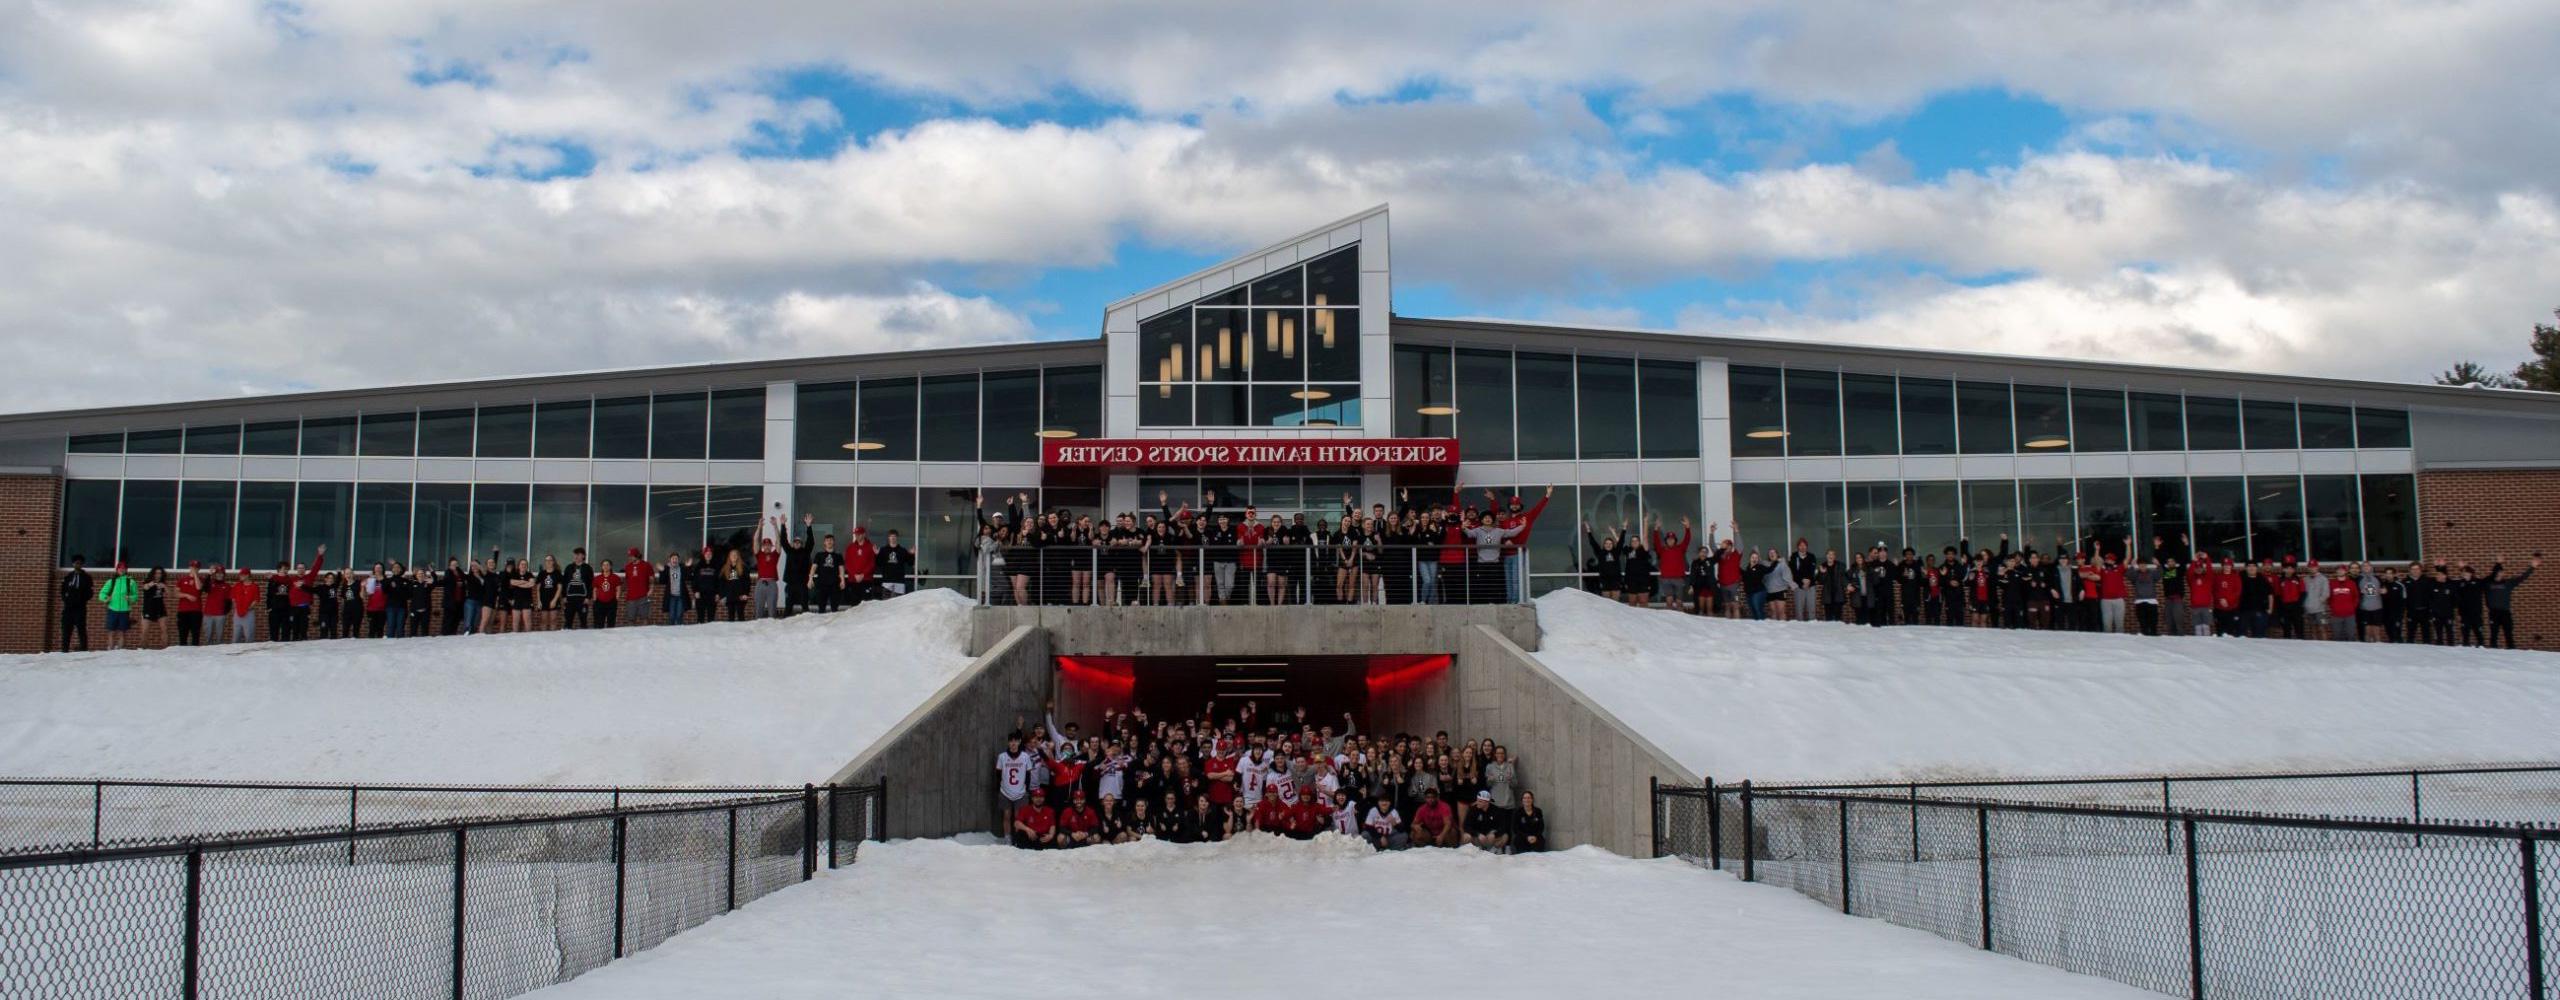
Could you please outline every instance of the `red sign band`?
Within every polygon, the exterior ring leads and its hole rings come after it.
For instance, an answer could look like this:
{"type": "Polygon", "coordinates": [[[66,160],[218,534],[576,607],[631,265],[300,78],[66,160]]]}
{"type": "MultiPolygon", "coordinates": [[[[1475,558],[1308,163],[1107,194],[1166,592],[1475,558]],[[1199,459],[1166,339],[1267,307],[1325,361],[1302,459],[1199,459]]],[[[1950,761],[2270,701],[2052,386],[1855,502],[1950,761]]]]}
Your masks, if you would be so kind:
{"type": "Polygon", "coordinates": [[[1380,438],[1319,440],[1253,439],[1044,439],[1041,464],[1047,468],[1282,467],[1453,467],[1459,464],[1458,441],[1446,438],[1380,438]]]}

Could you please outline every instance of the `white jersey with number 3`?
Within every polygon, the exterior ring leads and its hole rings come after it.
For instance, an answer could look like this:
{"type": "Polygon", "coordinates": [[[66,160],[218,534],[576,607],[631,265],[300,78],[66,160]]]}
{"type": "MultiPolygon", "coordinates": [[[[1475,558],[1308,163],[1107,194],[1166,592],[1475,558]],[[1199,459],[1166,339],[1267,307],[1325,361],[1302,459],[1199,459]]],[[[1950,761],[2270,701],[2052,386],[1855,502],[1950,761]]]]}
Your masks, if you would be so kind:
{"type": "Polygon", "coordinates": [[[996,759],[1001,791],[1005,799],[1019,801],[1025,798],[1035,758],[1029,751],[1001,752],[996,759]]]}

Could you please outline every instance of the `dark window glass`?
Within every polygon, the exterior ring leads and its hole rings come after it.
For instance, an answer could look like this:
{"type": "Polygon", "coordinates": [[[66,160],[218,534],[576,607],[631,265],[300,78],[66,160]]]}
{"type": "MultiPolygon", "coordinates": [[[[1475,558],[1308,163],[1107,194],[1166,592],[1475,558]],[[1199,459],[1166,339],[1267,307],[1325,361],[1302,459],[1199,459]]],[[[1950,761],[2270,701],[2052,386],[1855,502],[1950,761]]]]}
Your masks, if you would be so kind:
{"type": "Polygon", "coordinates": [[[75,435],[70,436],[67,449],[70,454],[121,454],[124,447],[124,435],[121,431],[97,434],[75,435]]]}
{"type": "Polygon", "coordinates": [[[424,411],[419,416],[418,451],[421,457],[470,457],[474,452],[474,411],[467,409],[424,411]]]}
{"type": "Polygon", "coordinates": [[[2299,446],[2294,402],[2244,399],[2242,409],[2245,446],[2250,450],[2293,449],[2299,446]]]}
{"type": "Polygon", "coordinates": [[[2069,480],[2026,480],[2019,484],[2022,518],[2022,541],[2028,546],[2050,553],[2076,550],[2081,539],[2076,520],[2073,483],[2069,480]]]}
{"type": "Polygon", "coordinates": [[[867,529],[869,538],[877,545],[887,545],[887,531],[899,531],[903,540],[912,540],[916,530],[916,488],[903,486],[890,487],[859,487],[856,491],[856,515],[859,524],[867,529]]]}
{"type": "Polygon", "coordinates": [[[1300,305],[1306,302],[1304,295],[1304,268],[1292,267],[1262,277],[1249,283],[1251,302],[1255,305],[1300,305]]]}
{"type": "MultiPolygon", "coordinates": [[[[1623,523],[1632,539],[1641,532],[1641,495],[1637,486],[1591,484],[1558,489],[1559,495],[1574,495],[1579,521],[1589,521],[1594,537],[1612,537],[1623,523]]],[[[1579,568],[1576,560],[1586,560],[1593,554],[1587,544],[1579,550],[1554,546],[1542,546],[1551,550],[1543,553],[1536,551],[1540,546],[1531,546],[1531,572],[1570,573],[1579,568]]],[[[1555,505],[1551,503],[1550,514],[1555,513],[1555,505]]]]}
{"type": "Polygon", "coordinates": [[[2304,521],[2308,539],[2308,554],[2311,559],[2327,562],[2355,560],[2361,556],[2363,542],[2358,523],[2358,478],[2351,475],[2315,476],[2303,478],[2304,521]]]}
{"type": "Polygon", "coordinates": [[[1784,455],[1787,434],[1781,372],[1776,369],[1732,365],[1728,370],[1729,411],[1731,415],[1731,446],[1734,457],[1779,457],[1784,455]]]}
{"type": "Polygon", "coordinates": [[[1816,552],[1846,547],[1846,499],[1844,487],[1837,483],[1817,483],[1797,482],[1788,485],[1789,532],[1786,538],[1781,539],[1777,547],[1789,552],[1795,540],[1805,540],[1816,552]]]}
{"type": "Polygon", "coordinates": [[[2241,445],[2237,400],[2227,398],[2187,396],[2185,400],[2188,449],[2198,451],[2238,450],[2241,445]]]}
{"type": "Polygon", "coordinates": [[[1904,377],[1898,380],[1902,454],[1941,455],[1954,454],[1957,449],[1954,409],[1954,386],[1951,380],[1904,377]]]}
{"type": "Polygon", "coordinates": [[[857,457],[864,460],[913,461],[917,453],[917,381],[911,377],[864,380],[861,384],[857,404],[859,419],[856,433],[860,444],[857,457]]]}
{"type": "Polygon", "coordinates": [[[1580,457],[1584,459],[1628,459],[1637,457],[1635,367],[1633,359],[1583,355],[1576,357],[1577,417],[1580,457]]]}
{"type": "Polygon", "coordinates": [[[301,454],[307,456],[346,456],[354,454],[356,422],[354,417],[306,419],[301,424],[301,454]]]}
{"type": "Polygon", "coordinates": [[[972,373],[926,377],[922,387],[921,458],[926,461],[972,462],[977,460],[979,392],[978,375],[972,373]]]}
{"type": "Polygon", "coordinates": [[[1139,395],[1140,422],[1142,426],[1157,427],[1193,426],[1193,386],[1165,384],[1140,387],[1139,395]]]}
{"type": "Polygon", "coordinates": [[[2078,482],[2077,512],[2084,546],[2122,557],[2127,554],[2127,538],[2135,533],[2132,485],[2128,479],[2108,478],[2104,479],[2085,479],[2078,482]]]}
{"type": "Polygon", "coordinates": [[[66,567],[75,556],[91,566],[107,565],[113,561],[119,517],[120,482],[116,480],[66,480],[63,485],[62,524],[57,564],[66,567]]]}
{"type": "Polygon", "coordinates": [[[1309,391],[1325,395],[1308,401],[1305,419],[1308,426],[1332,426],[1355,427],[1362,424],[1359,395],[1360,386],[1356,384],[1334,384],[1330,385],[1309,385],[1309,391]]]}
{"type": "Polygon", "coordinates": [[[1303,349],[1307,355],[1307,377],[1312,381],[1346,381],[1360,379],[1358,311],[1349,309],[1312,309],[1306,314],[1303,349]]]}
{"type": "Polygon", "coordinates": [[[1841,443],[1839,382],[1837,372],[1790,369],[1785,372],[1785,391],[1787,422],[1787,454],[1792,457],[1839,456],[1841,443]]]}
{"type": "Polygon", "coordinates": [[[2128,450],[2126,409],[2127,395],[2123,390],[2103,390],[2075,387],[2070,391],[2072,406],[2072,450],[2082,452],[2120,452],[2128,450]]]}
{"type": "Polygon", "coordinates": [[[1040,456],[1039,440],[1041,374],[1035,369],[986,373],[982,382],[981,460],[991,462],[1037,462],[1040,456]]]}
{"type": "Polygon", "coordinates": [[[1059,436],[1095,437],[1102,433],[1102,378],[1099,366],[1075,366],[1043,369],[1042,426],[1043,431],[1059,436]]]}
{"type": "MultiPolygon", "coordinates": [[[[408,483],[360,483],[356,488],[352,547],[342,556],[332,556],[332,563],[342,568],[352,566],[368,569],[374,561],[408,563],[411,557],[413,486],[408,483]]],[[[434,560],[432,553],[421,553],[422,560],[434,560]]]]}
{"type": "Polygon", "coordinates": [[[290,562],[308,562],[319,546],[325,544],[335,551],[342,553],[349,551],[353,521],[353,483],[298,483],[293,547],[289,555],[290,562]]]}
{"type": "Polygon", "coordinates": [[[2406,410],[2358,407],[2354,410],[2357,433],[2357,448],[2408,448],[2411,444],[2409,418],[2406,410]]]}
{"type": "Polygon", "coordinates": [[[1961,522],[1961,502],[1957,484],[1952,482],[1912,482],[1904,484],[1903,515],[1906,522],[1906,543],[1925,554],[1961,546],[1965,540],[1961,522]]]}
{"type": "Polygon", "coordinates": [[[409,457],[415,453],[417,417],[413,411],[381,412],[360,415],[358,453],[365,457],[409,457]]]}
{"type": "MultiPolygon", "coordinates": [[[[709,429],[709,458],[717,460],[761,460],[764,456],[766,399],[763,387],[720,390],[712,393],[709,429]]],[[[970,432],[974,435],[974,412],[968,415],[970,432]]]]}
{"type": "Polygon", "coordinates": [[[2054,387],[2019,385],[2014,388],[2017,451],[2023,453],[2068,451],[2073,447],[2069,425],[2069,402],[2066,390],[2054,387]]]}
{"type": "Polygon", "coordinates": [[[170,566],[182,567],[193,561],[204,566],[228,565],[231,560],[237,489],[236,483],[225,481],[189,481],[182,484],[180,497],[179,528],[176,557],[170,566]]]}
{"type": "Polygon", "coordinates": [[[2256,476],[2248,478],[2252,558],[2300,558],[2305,551],[2304,532],[2304,502],[2302,482],[2298,476],[2256,476]]]}
{"type": "MultiPolygon", "coordinates": [[[[651,397],[651,430],[649,457],[658,460],[701,460],[707,458],[708,411],[709,393],[688,393],[657,394],[651,397]]],[[[484,410],[483,438],[485,455],[486,414],[484,410]]]]}
{"type": "Polygon", "coordinates": [[[2403,474],[2373,474],[2361,476],[2361,517],[2365,559],[2377,562],[2409,562],[2419,558],[2417,507],[2414,477],[2403,474]]]}
{"type": "Polygon", "coordinates": [[[2136,482],[2139,504],[2136,511],[2137,552],[2146,557],[2153,556],[2164,547],[2172,553],[2194,554],[2194,547],[2190,539],[2187,481],[2182,478],[2145,478],[2136,482]]]}
{"type": "Polygon", "coordinates": [[[482,458],[525,458],[531,454],[532,410],[530,404],[499,407],[481,407],[477,414],[476,455],[482,458]]]}
{"type": "Polygon", "coordinates": [[[2005,383],[1971,382],[1959,382],[1957,389],[1960,451],[1967,454],[2008,454],[2014,447],[2012,432],[2010,386],[2005,383]]]}
{"type": "Polygon", "coordinates": [[[2197,477],[2190,480],[2190,507],[2194,524],[2195,550],[2217,560],[2227,557],[2245,560],[2249,555],[2248,493],[2246,483],[2238,477],[2197,477]]]}
{"type": "Polygon", "coordinates": [[[971,548],[977,528],[975,521],[974,490],[925,487],[919,491],[921,504],[918,531],[907,543],[915,552],[917,570],[920,575],[969,576],[974,575],[974,555],[971,548]]]}
{"type": "MultiPolygon", "coordinates": [[[[1190,349],[1192,336],[1189,326],[1190,310],[1177,309],[1140,323],[1138,338],[1140,356],[1142,363],[1140,382],[1147,383],[1190,381],[1193,353],[1190,349]]],[[[1249,373],[1254,362],[1248,349],[1239,360],[1241,367],[1249,373]]],[[[1277,351],[1276,324],[1270,346],[1277,351]]]]}
{"type": "Polygon", "coordinates": [[[288,557],[292,538],[296,485],[289,482],[247,482],[241,484],[234,567],[270,568],[288,557]]]}
{"type": "MultiPolygon", "coordinates": [[[[1700,487],[1695,484],[1649,484],[1641,487],[1641,495],[1646,519],[1659,523],[1664,534],[1675,539],[1682,531],[1682,524],[1685,517],[1692,539],[1691,553],[1697,552],[1696,546],[1703,543],[1706,531],[1700,487]]],[[[1677,577],[1686,571],[1664,566],[1662,572],[1677,577]]],[[[1524,490],[1526,502],[1535,504],[1538,494],[1524,490]]],[[[1578,516],[1572,521],[1558,520],[1559,524],[1578,523],[1578,516]]],[[[1551,502],[1549,514],[1555,514],[1551,502]]]]}
{"type": "Polygon", "coordinates": [[[593,457],[600,459],[639,459],[648,457],[651,420],[650,401],[646,396],[596,400],[594,404],[593,457]]]}
{"type": "Polygon", "coordinates": [[[1767,548],[1774,546],[1784,549],[1788,547],[1784,542],[1788,524],[1786,483],[1735,483],[1733,487],[1737,547],[1767,548]]]}
{"type": "Polygon", "coordinates": [[[2299,407],[2300,419],[2301,446],[2306,449],[2347,449],[2355,447],[2355,429],[2353,411],[2348,407],[2305,403],[2299,407]]]}
{"type": "Polygon", "coordinates": [[[296,420],[249,424],[244,428],[243,447],[244,454],[267,456],[290,456],[297,453],[299,442],[299,426],[296,420]]]}
{"type": "MultiPolygon", "coordinates": [[[[707,541],[725,558],[726,552],[739,551],[749,571],[753,569],[752,548],[762,494],[761,488],[756,486],[713,486],[706,489],[704,522],[707,541]]],[[[974,533],[974,523],[969,529],[974,533]]]]}
{"type": "Polygon", "coordinates": [[[535,411],[534,455],[539,458],[584,459],[590,457],[590,440],[592,405],[587,399],[537,403],[535,411]]]}
{"type": "Polygon", "coordinates": [[[1300,341],[1304,311],[1293,309],[1254,309],[1252,313],[1252,328],[1261,332],[1259,349],[1250,355],[1251,364],[1250,379],[1260,382],[1293,382],[1306,378],[1305,354],[1300,341]]]}
{"type": "Polygon", "coordinates": [[[1904,545],[1903,514],[1900,484],[1895,482],[1849,483],[1845,489],[1847,513],[1847,539],[1849,550],[1865,551],[1880,543],[1897,555],[1904,545]]]}
{"type": "Polygon", "coordinates": [[[645,558],[652,551],[647,535],[646,487],[637,485],[598,485],[591,487],[590,509],[591,555],[600,565],[606,562],[626,564],[630,561],[629,552],[637,549],[645,558]]]}
{"type": "Polygon", "coordinates": [[[240,453],[242,427],[238,424],[193,425],[186,429],[184,449],[189,455],[236,455],[240,453]]]}
{"type": "Polygon", "coordinates": [[[2131,393],[2129,399],[2131,414],[2132,450],[2149,452],[2180,451],[2185,449],[2185,418],[2179,396],[2171,394],[2131,393]]]}
{"type": "MultiPolygon", "coordinates": [[[[531,538],[528,552],[536,561],[547,555],[558,558],[564,566],[572,562],[573,551],[586,545],[588,505],[587,486],[578,484],[537,484],[532,489],[529,521],[531,538]]],[[[749,509],[751,524],[753,509],[751,505],[749,509]]]]}
{"type": "MultiPolygon", "coordinates": [[[[1240,385],[1203,385],[1195,389],[1196,409],[1190,422],[1200,426],[1218,427],[1249,426],[1253,421],[1248,387],[1240,385]]],[[[1287,391],[1293,390],[1294,386],[1281,386],[1274,389],[1282,395],[1285,404],[1287,391]]]]}
{"type": "MultiPolygon", "coordinates": [[[[1301,397],[1306,390],[1300,384],[1254,385],[1250,392],[1250,424],[1262,426],[1299,426],[1307,417],[1308,401],[1301,397]]],[[[1220,388],[1202,387],[1200,398],[1204,425],[1211,416],[1224,420],[1223,403],[1219,397],[1234,390],[1220,388]]]]}
{"type": "Polygon", "coordinates": [[[2004,538],[2011,539],[2010,550],[2015,551],[2022,547],[2019,537],[2019,512],[2016,486],[2013,481],[1975,481],[1963,483],[1964,529],[1976,550],[1989,549],[1996,552],[2001,548],[1999,541],[2004,538]]]}
{"type": "Polygon", "coordinates": [[[1331,252],[1308,263],[1305,269],[1310,304],[1318,306],[1332,305],[1339,306],[1359,304],[1358,249],[1356,245],[1331,252]]]}
{"type": "Polygon", "coordinates": [[[1699,454],[1699,426],[1697,368],[1695,362],[1685,361],[1641,360],[1638,371],[1642,454],[1644,458],[1696,458],[1699,454]]]}
{"type": "Polygon", "coordinates": [[[1896,383],[1895,377],[1849,373],[1842,376],[1845,452],[1850,455],[1869,456],[1896,454],[1898,449],[1896,383]]]}
{"type": "Polygon", "coordinates": [[[1249,341],[1250,313],[1240,309],[1199,309],[1193,311],[1193,337],[1190,353],[1184,356],[1185,371],[1178,376],[1202,381],[1239,382],[1248,380],[1250,372],[1243,356],[1243,350],[1249,341]]]}
{"type": "Polygon", "coordinates": [[[1519,459],[1524,461],[1543,460],[1568,460],[1574,458],[1574,386],[1573,359],[1568,355],[1520,352],[1515,355],[1518,412],[1534,415],[1535,419],[1520,422],[1517,428],[1519,459]]]}
{"type": "Polygon", "coordinates": [[[440,483],[423,483],[416,486],[412,517],[411,550],[416,559],[439,566],[453,557],[471,558],[474,553],[470,543],[471,487],[467,484],[440,483]]]}
{"type": "Polygon", "coordinates": [[[528,542],[530,486],[526,484],[483,484],[475,484],[473,498],[472,551],[485,553],[495,549],[502,559],[519,559],[525,556],[528,542]]]}
{"type": "Polygon", "coordinates": [[[1397,437],[1448,437],[1454,435],[1455,411],[1453,375],[1449,349],[1442,346],[1398,345],[1392,353],[1393,392],[1396,408],[1394,432],[1397,437]]]}
{"type": "MultiPolygon", "coordinates": [[[[794,490],[792,505],[795,515],[806,514],[814,519],[808,526],[812,551],[816,551],[826,536],[833,534],[837,538],[839,552],[850,537],[853,524],[854,487],[797,486],[794,490]]],[[[1042,510],[1055,509],[1057,505],[1043,495],[1042,510]]],[[[802,525],[795,519],[792,530],[799,532],[802,525]]]]}
{"type": "Polygon", "coordinates": [[[165,480],[126,480],[124,490],[117,547],[118,555],[132,567],[167,566],[175,553],[177,525],[178,482],[165,480]]]}
{"type": "Polygon", "coordinates": [[[687,556],[695,555],[704,543],[704,512],[705,488],[698,486],[654,486],[648,488],[649,551],[661,561],[667,552],[677,552],[687,556]]]}
{"type": "Polygon", "coordinates": [[[131,432],[127,439],[127,452],[134,454],[180,454],[183,449],[184,431],[178,428],[168,428],[136,431],[131,432]]]}
{"type": "Polygon", "coordinates": [[[853,460],[853,452],[846,447],[854,440],[854,388],[851,382],[833,383],[803,383],[797,387],[795,397],[795,459],[802,461],[853,460]]]}
{"type": "Polygon", "coordinates": [[[1455,351],[1456,392],[1456,427],[1463,461],[1511,461],[1514,457],[1512,364],[1509,352],[1462,349],[1455,351]]]}

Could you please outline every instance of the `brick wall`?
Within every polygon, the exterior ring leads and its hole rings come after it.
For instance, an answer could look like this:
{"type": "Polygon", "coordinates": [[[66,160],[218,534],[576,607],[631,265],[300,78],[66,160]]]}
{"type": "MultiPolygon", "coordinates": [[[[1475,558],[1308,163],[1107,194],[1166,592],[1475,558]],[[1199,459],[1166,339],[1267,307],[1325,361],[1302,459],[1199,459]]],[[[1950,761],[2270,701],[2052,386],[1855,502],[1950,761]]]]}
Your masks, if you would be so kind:
{"type": "MultiPolygon", "coordinates": [[[[2532,551],[2542,550],[2548,563],[2560,563],[2560,470],[2442,470],[2422,472],[2417,476],[2423,550],[2428,561],[2443,559],[2456,564],[2468,560],[2485,572],[2490,558],[2502,554],[2519,569],[2532,551]]],[[[2560,564],[2547,566],[2515,594],[2517,645],[2546,650],[2560,650],[2560,564]]]]}
{"type": "Polygon", "coordinates": [[[61,495],[60,478],[50,475],[0,475],[0,652],[36,652],[44,648],[45,633],[55,613],[50,603],[54,554],[61,495]]]}

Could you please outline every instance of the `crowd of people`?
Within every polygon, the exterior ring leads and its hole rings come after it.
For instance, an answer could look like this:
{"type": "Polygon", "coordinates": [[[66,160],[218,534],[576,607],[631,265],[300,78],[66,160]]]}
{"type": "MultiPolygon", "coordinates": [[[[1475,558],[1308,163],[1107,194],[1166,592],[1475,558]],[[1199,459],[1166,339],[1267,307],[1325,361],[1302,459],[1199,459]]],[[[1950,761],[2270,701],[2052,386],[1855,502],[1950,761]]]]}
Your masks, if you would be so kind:
{"type": "Polygon", "coordinates": [[[1309,839],[1325,834],[1361,838],[1379,850],[1471,846],[1500,854],[1547,851],[1546,816],[1522,781],[1519,761],[1490,739],[1453,743],[1445,730],[1427,738],[1402,732],[1391,737],[1362,734],[1348,712],[1339,727],[1311,720],[1304,708],[1266,716],[1249,700],[1231,715],[1220,719],[1215,701],[1187,719],[1150,719],[1145,711],[1105,711],[1093,733],[1049,716],[1042,724],[1017,723],[994,762],[997,805],[1009,842],[1024,849],[1060,849],[1152,839],[1178,843],[1208,843],[1259,835],[1309,839]]]}

